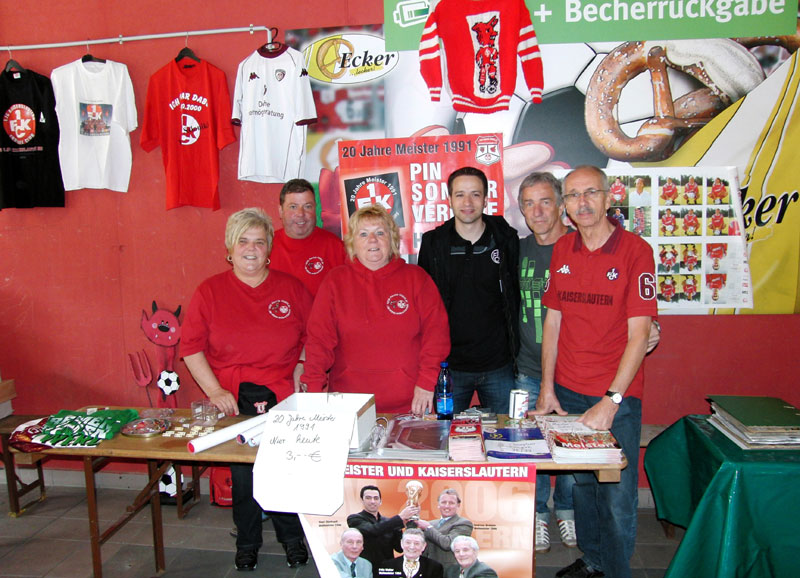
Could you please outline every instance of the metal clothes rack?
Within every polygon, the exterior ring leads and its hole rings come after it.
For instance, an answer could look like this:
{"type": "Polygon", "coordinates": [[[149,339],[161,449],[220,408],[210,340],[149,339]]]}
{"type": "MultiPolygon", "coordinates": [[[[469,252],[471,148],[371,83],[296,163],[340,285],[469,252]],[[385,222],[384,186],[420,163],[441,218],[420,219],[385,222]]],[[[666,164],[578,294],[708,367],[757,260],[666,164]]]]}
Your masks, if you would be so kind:
{"type": "Polygon", "coordinates": [[[1,46],[0,50],[4,50],[10,53],[14,51],[83,46],[95,45],[108,44],[157,39],[186,37],[188,44],[188,37],[195,36],[246,32],[252,34],[257,31],[267,31],[268,44],[271,44],[277,34],[277,27],[256,26],[252,24],[248,27],[228,28],[155,34],[111,37],[100,39],[29,45],[11,46],[1,46]]]}

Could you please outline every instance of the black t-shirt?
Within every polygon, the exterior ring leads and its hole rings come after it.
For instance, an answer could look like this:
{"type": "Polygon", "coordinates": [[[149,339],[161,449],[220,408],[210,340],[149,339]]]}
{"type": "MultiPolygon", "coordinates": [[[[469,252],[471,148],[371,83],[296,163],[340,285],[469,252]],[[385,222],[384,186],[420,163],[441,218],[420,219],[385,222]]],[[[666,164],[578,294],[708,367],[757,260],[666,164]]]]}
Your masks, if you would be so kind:
{"type": "Polygon", "coordinates": [[[450,257],[452,266],[451,287],[452,302],[448,312],[450,325],[451,351],[448,361],[451,368],[459,371],[482,372],[497,369],[511,362],[500,282],[500,251],[495,240],[487,227],[479,240],[474,244],[464,239],[453,229],[450,236],[450,257]]]}
{"type": "Polygon", "coordinates": [[[0,114],[3,124],[0,134],[0,208],[64,207],[64,191],[58,155],[59,129],[55,108],[55,99],[50,79],[30,70],[0,72],[0,114]]]}

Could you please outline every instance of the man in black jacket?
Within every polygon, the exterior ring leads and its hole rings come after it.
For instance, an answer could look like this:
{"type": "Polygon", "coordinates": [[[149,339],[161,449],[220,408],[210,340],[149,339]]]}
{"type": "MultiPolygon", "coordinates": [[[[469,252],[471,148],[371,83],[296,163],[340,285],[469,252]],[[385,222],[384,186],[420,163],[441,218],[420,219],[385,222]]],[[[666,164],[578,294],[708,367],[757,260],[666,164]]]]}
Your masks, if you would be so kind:
{"type": "Polygon", "coordinates": [[[348,527],[358,529],[364,537],[364,549],[360,556],[371,562],[374,570],[378,568],[381,562],[394,557],[394,550],[401,551],[401,538],[404,526],[412,517],[419,514],[419,508],[414,506],[406,506],[396,515],[388,518],[381,515],[379,511],[382,501],[380,489],[373,485],[368,485],[361,488],[360,495],[364,509],[360,513],[348,515],[347,521],[348,527]]]}
{"type": "Polygon", "coordinates": [[[439,562],[433,559],[421,556],[427,545],[424,533],[419,528],[409,528],[403,534],[401,542],[403,550],[403,555],[383,562],[374,574],[379,578],[384,577],[409,578],[443,578],[443,567],[439,562]]]}
{"type": "Polygon", "coordinates": [[[417,263],[429,273],[438,287],[449,316],[451,340],[451,352],[448,359],[454,384],[454,411],[458,413],[469,407],[473,392],[477,390],[481,405],[500,413],[508,413],[509,394],[514,385],[514,362],[518,347],[518,326],[519,291],[518,268],[519,239],[516,231],[502,217],[482,214],[487,202],[488,180],[481,170],[471,167],[463,167],[453,172],[448,179],[449,198],[454,217],[423,235],[417,263]]]}

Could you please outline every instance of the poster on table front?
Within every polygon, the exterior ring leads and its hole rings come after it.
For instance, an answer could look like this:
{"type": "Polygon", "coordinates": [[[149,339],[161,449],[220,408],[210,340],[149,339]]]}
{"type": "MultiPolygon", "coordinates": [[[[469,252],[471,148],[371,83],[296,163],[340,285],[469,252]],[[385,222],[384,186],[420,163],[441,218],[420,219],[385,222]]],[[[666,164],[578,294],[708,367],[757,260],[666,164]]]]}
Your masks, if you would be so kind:
{"type": "Polygon", "coordinates": [[[339,141],[341,206],[342,232],[346,233],[349,216],[361,207],[377,204],[387,209],[399,227],[401,236],[400,253],[405,257],[417,255],[423,233],[440,225],[451,218],[447,181],[453,171],[466,166],[478,168],[486,174],[488,182],[485,213],[492,215],[504,215],[502,156],[502,140],[499,134],[456,135],[346,141],[339,141]]]}
{"type": "Polygon", "coordinates": [[[345,471],[345,490],[343,506],[332,516],[303,515],[306,538],[319,568],[322,560],[339,551],[341,534],[348,528],[347,517],[364,510],[360,497],[360,489],[366,485],[376,485],[381,491],[382,503],[379,511],[382,516],[394,516],[407,505],[406,486],[412,479],[422,483],[419,518],[436,522],[441,517],[437,505],[438,497],[444,489],[455,489],[461,500],[459,515],[471,521],[474,527],[472,534],[479,546],[478,558],[494,569],[500,578],[514,578],[534,575],[534,557],[535,465],[526,463],[478,463],[448,462],[440,463],[356,461],[350,460],[345,471]]]}

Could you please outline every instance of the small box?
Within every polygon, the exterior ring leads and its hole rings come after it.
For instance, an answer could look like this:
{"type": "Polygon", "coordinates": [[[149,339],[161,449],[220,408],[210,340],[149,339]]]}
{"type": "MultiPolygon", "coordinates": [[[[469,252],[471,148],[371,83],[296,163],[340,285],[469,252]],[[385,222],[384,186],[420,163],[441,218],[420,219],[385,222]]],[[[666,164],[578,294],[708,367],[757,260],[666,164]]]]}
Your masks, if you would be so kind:
{"type": "Polygon", "coordinates": [[[13,379],[0,381],[0,402],[5,402],[16,397],[15,384],[13,379]]]}
{"type": "Polygon", "coordinates": [[[13,379],[0,381],[0,419],[13,414],[13,409],[11,399],[16,398],[16,393],[13,379]]]}
{"type": "Polygon", "coordinates": [[[203,399],[205,400],[193,401],[191,404],[192,426],[214,426],[220,418],[225,416],[210,400],[203,399]]]}
{"type": "Polygon", "coordinates": [[[376,420],[376,412],[373,394],[347,393],[295,393],[270,409],[270,413],[280,411],[317,412],[321,411],[340,412],[349,412],[355,414],[355,421],[350,441],[350,449],[358,449],[362,441],[369,437],[376,420]]]}

